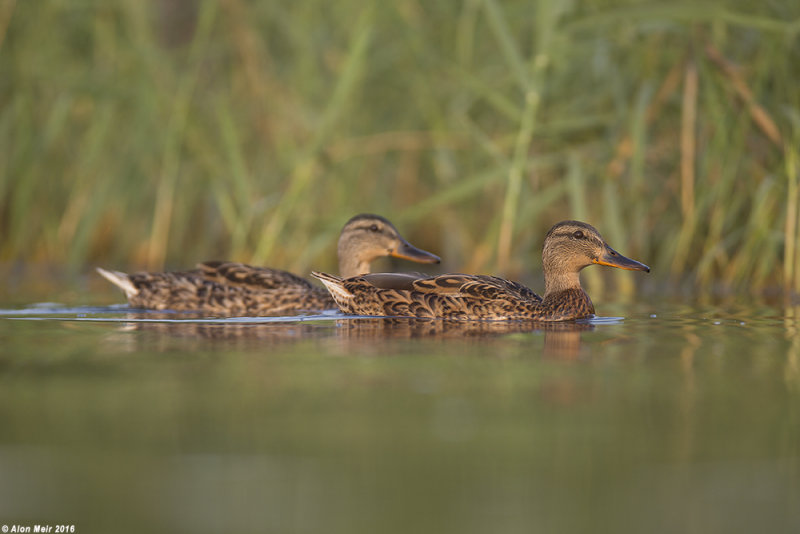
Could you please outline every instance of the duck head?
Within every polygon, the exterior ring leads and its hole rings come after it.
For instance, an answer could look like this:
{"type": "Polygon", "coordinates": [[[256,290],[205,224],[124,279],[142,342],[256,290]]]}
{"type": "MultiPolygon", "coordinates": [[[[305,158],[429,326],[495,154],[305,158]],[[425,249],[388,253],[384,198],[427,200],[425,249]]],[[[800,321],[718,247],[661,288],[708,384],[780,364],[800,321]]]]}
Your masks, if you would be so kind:
{"type": "Polygon", "coordinates": [[[598,231],[591,225],[577,221],[562,221],[553,226],[546,235],[543,246],[543,267],[545,279],[545,296],[568,289],[580,288],[579,272],[588,265],[597,264],[629,270],[650,272],[650,267],[621,255],[608,245],[598,231]]]}
{"type": "Polygon", "coordinates": [[[340,275],[345,278],[369,273],[371,262],[381,257],[391,256],[421,263],[440,263],[440,257],[415,247],[402,237],[392,223],[383,217],[371,214],[360,214],[349,220],[342,229],[338,244],[338,252],[340,275]]]}

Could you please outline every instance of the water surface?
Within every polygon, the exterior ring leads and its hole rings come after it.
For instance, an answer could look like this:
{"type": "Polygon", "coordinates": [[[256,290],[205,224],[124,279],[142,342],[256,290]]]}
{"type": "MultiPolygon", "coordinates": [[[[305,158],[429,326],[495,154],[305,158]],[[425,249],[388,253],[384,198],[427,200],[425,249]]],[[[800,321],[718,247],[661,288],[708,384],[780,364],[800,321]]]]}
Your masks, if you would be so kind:
{"type": "Polygon", "coordinates": [[[794,310],[751,306],[603,305],[598,321],[545,328],[536,325],[344,318],[334,314],[296,318],[203,320],[180,314],[130,313],[125,307],[99,308],[27,307],[0,310],[0,524],[75,523],[78,532],[461,532],[800,532],[800,335],[794,310]]]}

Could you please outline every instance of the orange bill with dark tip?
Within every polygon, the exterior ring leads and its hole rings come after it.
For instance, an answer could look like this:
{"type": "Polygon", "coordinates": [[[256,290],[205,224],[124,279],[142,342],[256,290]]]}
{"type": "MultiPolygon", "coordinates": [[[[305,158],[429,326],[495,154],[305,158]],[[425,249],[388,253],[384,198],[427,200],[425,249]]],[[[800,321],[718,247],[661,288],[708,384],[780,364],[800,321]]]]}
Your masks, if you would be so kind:
{"type": "Polygon", "coordinates": [[[423,250],[417,248],[407,242],[400,243],[402,244],[390,253],[391,256],[421,263],[439,263],[440,259],[438,256],[423,250]]]}
{"type": "Polygon", "coordinates": [[[633,270],[650,272],[650,268],[644,264],[621,255],[611,248],[607,246],[601,256],[592,260],[593,263],[597,264],[629,270],[633,270]]]}

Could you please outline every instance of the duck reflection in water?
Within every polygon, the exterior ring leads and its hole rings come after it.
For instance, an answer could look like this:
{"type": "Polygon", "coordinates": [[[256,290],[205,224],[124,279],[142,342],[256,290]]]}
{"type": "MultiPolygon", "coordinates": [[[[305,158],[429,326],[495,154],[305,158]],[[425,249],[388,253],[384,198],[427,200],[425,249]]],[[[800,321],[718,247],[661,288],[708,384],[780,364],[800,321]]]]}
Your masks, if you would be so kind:
{"type": "MultiPolygon", "coordinates": [[[[262,319],[210,319],[199,314],[186,313],[142,312],[126,314],[121,329],[127,332],[156,333],[184,343],[189,342],[198,349],[228,347],[261,347],[312,340],[337,341],[343,351],[358,354],[370,353],[378,355],[384,354],[386,349],[378,343],[389,340],[457,340],[471,344],[496,342],[499,338],[522,335],[544,335],[542,356],[558,358],[578,358],[581,345],[581,333],[593,330],[595,326],[589,322],[545,323],[534,321],[452,321],[436,319],[402,318],[344,318],[331,321],[329,317],[311,316],[303,320],[277,321],[262,319]]],[[[141,339],[142,343],[152,343],[153,337],[141,339]]]]}

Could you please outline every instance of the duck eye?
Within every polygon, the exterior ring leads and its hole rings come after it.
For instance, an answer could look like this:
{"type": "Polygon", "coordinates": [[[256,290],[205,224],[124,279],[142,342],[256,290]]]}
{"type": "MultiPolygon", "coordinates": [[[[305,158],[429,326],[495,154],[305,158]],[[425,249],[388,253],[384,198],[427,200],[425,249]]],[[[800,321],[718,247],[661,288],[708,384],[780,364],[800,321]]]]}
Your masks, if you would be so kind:
{"type": "Polygon", "coordinates": [[[372,224],[369,229],[369,230],[373,232],[377,232],[379,231],[379,227],[375,224],[372,224]]]}
{"type": "Polygon", "coordinates": [[[584,235],[582,231],[578,230],[573,233],[573,237],[576,239],[583,239],[584,237],[584,235]]]}

